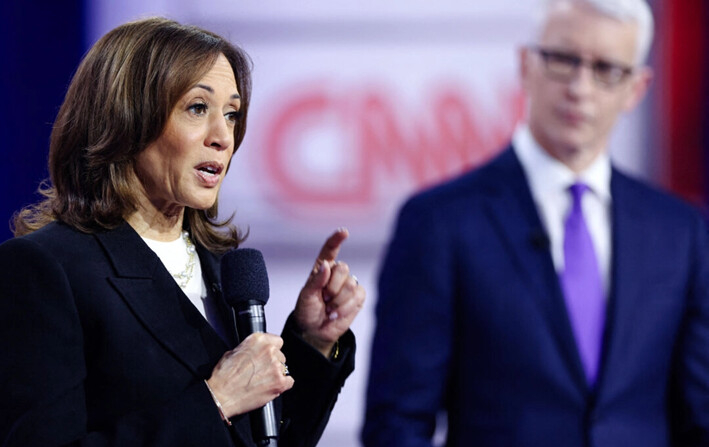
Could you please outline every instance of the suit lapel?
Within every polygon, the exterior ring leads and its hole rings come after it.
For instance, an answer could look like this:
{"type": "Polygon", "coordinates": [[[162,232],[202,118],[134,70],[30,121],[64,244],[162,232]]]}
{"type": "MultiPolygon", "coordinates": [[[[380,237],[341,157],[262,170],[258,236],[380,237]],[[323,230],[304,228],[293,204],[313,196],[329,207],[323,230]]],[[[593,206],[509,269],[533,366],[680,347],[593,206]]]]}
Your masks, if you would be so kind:
{"type": "Polygon", "coordinates": [[[227,347],[183,293],[157,257],[128,224],[124,223],[115,230],[96,234],[116,272],[116,276],[108,279],[135,314],[137,318],[162,346],[189,369],[201,377],[209,376],[212,367],[227,347]]]}
{"type": "Polygon", "coordinates": [[[644,210],[633,193],[632,185],[626,177],[614,169],[611,180],[612,210],[612,256],[611,281],[604,341],[603,359],[599,387],[613,374],[608,371],[617,366],[622,367],[627,360],[626,348],[632,335],[628,333],[634,325],[627,323],[634,319],[641,308],[639,288],[643,286],[640,273],[651,260],[652,252],[646,241],[652,240],[651,219],[644,218],[644,210]]]}
{"type": "Polygon", "coordinates": [[[228,306],[224,300],[221,284],[221,278],[220,259],[198,244],[197,249],[210,303],[215,308],[213,309],[214,315],[209,317],[211,322],[214,319],[215,330],[219,333],[230,348],[235,347],[238,343],[238,337],[236,333],[234,317],[232,309],[228,306]]]}
{"type": "Polygon", "coordinates": [[[560,348],[561,356],[569,366],[575,383],[582,389],[588,388],[558,278],[551,255],[548,238],[542,224],[522,167],[511,147],[494,164],[491,179],[490,199],[487,203],[488,209],[501,234],[511,258],[515,260],[518,269],[527,284],[527,288],[540,309],[542,315],[547,321],[549,329],[560,348]]]}

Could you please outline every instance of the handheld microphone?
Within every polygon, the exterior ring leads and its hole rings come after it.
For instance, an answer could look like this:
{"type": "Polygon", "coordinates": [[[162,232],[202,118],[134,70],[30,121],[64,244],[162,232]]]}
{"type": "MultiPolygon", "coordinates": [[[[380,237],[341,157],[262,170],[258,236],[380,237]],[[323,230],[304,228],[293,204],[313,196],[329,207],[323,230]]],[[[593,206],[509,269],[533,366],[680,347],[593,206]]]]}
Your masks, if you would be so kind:
{"type": "MultiPolygon", "coordinates": [[[[241,340],[255,332],[266,332],[266,325],[264,307],[269,298],[269,286],[268,277],[263,257],[260,251],[253,249],[244,248],[226,252],[221,261],[221,273],[224,296],[226,301],[232,308],[235,315],[235,323],[237,331],[241,340]]],[[[277,447],[278,427],[273,402],[268,402],[264,407],[252,411],[250,415],[253,436],[256,443],[259,447],[277,447]]]]}

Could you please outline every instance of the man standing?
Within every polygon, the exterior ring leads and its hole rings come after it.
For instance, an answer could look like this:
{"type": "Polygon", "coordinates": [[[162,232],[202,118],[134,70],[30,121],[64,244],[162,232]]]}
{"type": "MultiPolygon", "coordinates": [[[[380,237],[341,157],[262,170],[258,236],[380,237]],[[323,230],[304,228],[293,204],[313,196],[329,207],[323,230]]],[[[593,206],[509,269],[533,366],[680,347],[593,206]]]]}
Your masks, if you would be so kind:
{"type": "Polygon", "coordinates": [[[652,38],[652,16],[645,0],[553,0],[548,2],[534,44],[520,51],[521,78],[528,102],[527,124],[516,130],[511,146],[489,164],[415,196],[402,209],[381,274],[363,440],[365,446],[430,446],[439,415],[447,415],[447,446],[619,446],[709,445],[709,241],[702,217],[685,204],[624,175],[613,167],[607,152],[609,136],[620,115],[634,108],[644,95],[652,75],[643,64],[652,38]]]}

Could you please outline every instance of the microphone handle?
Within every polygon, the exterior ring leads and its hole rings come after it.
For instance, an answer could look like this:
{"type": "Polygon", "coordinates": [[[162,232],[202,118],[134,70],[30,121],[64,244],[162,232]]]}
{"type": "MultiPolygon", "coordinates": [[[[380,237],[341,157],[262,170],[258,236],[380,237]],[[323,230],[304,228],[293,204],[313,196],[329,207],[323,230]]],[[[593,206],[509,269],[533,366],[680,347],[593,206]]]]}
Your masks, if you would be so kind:
{"type": "MultiPolygon", "coordinates": [[[[250,417],[254,439],[259,447],[277,447],[278,429],[278,423],[276,419],[274,405],[272,401],[267,403],[264,407],[252,411],[250,417]]],[[[236,312],[236,324],[239,337],[244,338],[252,333],[259,332],[266,333],[266,324],[264,308],[262,303],[255,301],[249,301],[243,307],[236,312]]]]}

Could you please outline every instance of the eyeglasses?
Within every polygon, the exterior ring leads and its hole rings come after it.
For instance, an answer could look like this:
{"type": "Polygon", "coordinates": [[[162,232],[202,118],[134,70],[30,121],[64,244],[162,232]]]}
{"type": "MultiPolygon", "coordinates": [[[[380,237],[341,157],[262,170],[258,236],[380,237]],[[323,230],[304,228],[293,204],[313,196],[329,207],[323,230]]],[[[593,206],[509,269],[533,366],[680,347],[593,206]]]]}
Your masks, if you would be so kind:
{"type": "Polygon", "coordinates": [[[627,79],[630,74],[634,71],[633,67],[626,65],[601,59],[590,60],[573,53],[569,52],[538,47],[530,47],[530,50],[534,51],[540,55],[544,63],[547,75],[556,80],[567,82],[577,75],[581,66],[586,66],[592,70],[594,80],[599,84],[605,87],[614,87],[620,84],[627,79]]]}

